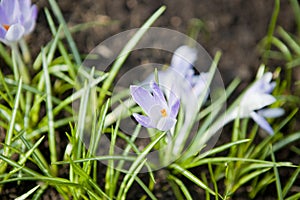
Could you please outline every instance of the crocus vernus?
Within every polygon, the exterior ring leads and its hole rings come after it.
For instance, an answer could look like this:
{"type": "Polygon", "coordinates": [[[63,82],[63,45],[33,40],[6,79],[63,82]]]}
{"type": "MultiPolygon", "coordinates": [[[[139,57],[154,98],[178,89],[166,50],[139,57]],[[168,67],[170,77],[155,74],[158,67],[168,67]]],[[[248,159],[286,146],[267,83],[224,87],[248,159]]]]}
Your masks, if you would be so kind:
{"type": "Polygon", "coordinates": [[[136,86],[134,85],[130,86],[130,92],[133,99],[143,110],[147,116],[141,115],[134,112],[133,117],[143,126],[149,128],[155,128],[162,131],[167,131],[171,129],[175,125],[180,103],[179,99],[171,92],[167,101],[162,91],[154,81],[150,81],[150,86],[152,93],[140,86],[136,86]]]}
{"type": "Polygon", "coordinates": [[[278,108],[270,109],[264,109],[264,107],[270,105],[276,101],[275,97],[271,93],[275,87],[276,83],[275,82],[271,82],[272,78],[272,73],[267,72],[248,89],[245,93],[240,102],[238,110],[238,114],[240,118],[250,117],[262,128],[270,134],[274,133],[273,129],[265,119],[264,117],[272,118],[280,116],[284,113],[283,109],[278,108]]]}
{"type": "MultiPolygon", "coordinates": [[[[197,49],[192,47],[186,46],[180,46],[174,53],[169,70],[170,71],[174,71],[177,73],[170,73],[173,77],[175,80],[178,79],[178,75],[180,75],[184,78],[184,82],[186,82],[189,88],[190,89],[186,88],[183,90],[187,91],[192,90],[189,92],[193,92],[196,97],[199,97],[203,92],[206,85],[208,74],[208,73],[201,72],[199,75],[196,75],[194,70],[193,67],[194,64],[197,59],[197,49]]],[[[173,84],[179,81],[177,81],[172,80],[173,84]]],[[[180,82],[179,85],[182,85],[182,82],[180,82]]]]}
{"type": "Polygon", "coordinates": [[[29,34],[34,28],[36,22],[37,14],[37,9],[36,5],[31,5],[31,0],[2,0],[0,3],[0,41],[4,42],[5,44],[9,44],[17,41],[21,39],[25,35],[29,34]]]}

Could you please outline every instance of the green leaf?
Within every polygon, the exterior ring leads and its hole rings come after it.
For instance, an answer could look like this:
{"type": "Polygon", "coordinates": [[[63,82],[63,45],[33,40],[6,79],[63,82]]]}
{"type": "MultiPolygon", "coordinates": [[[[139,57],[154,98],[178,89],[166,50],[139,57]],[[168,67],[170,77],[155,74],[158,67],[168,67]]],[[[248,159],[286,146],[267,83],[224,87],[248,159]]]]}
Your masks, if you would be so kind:
{"type": "Polygon", "coordinates": [[[216,195],[216,193],[212,190],[204,183],[194,175],[194,174],[187,170],[176,164],[172,164],[170,165],[170,169],[172,169],[176,170],[176,172],[178,172],[184,176],[197,185],[207,191],[213,195],[216,195]]]}
{"type": "Polygon", "coordinates": [[[37,186],[36,186],[24,194],[14,199],[17,200],[25,200],[26,199],[40,187],[38,184],[37,186]]]}
{"type": "MultiPolygon", "coordinates": [[[[164,11],[166,8],[165,6],[161,6],[143,25],[134,35],[128,42],[122,50],[119,55],[120,55],[117,60],[113,64],[108,77],[101,88],[105,91],[109,91],[108,90],[117,74],[119,70],[129,55],[131,50],[133,49],[148,29],[157,19],[164,11]]],[[[104,91],[100,97],[100,105],[102,104],[104,99],[106,95],[104,91]]]]}
{"type": "MultiPolygon", "coordinates": [[[[52,88],[50,80],[50,76],[48,70],[48,63],[46,58],[46,54],[44,50],[45,49],[42,49],[42,53],[43,67],[45,81],[46,89],[46,103],[48,122],[48,128],[49,126],[48,133],[49,146],[50,154],[50,158],[51,162],[55,162],[57,161],[56,142],[55,130],[54,123],[53,106],[52,101],[51,95],[52,96],[52,88]]],[[[55,164],[52,169],[54,174],[57,174],[57,167],[55,164]]]]}

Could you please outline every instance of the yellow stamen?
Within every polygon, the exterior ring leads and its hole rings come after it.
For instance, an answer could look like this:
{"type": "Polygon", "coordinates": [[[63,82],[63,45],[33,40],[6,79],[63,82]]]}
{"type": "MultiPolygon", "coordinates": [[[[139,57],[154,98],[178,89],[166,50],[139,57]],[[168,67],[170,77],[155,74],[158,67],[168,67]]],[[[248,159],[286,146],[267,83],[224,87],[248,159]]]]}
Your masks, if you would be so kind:
{"type": "Polygon", "coordinates": [[[165,117],[167,116],[167,113],[165,109],[163,109],[160,111],[162,116],[165,117]]]}
{"type": "Polygon", "coordinates": [[[7,32],[10,27],[9,25],[5,24],[2,25],[7,32]]]}

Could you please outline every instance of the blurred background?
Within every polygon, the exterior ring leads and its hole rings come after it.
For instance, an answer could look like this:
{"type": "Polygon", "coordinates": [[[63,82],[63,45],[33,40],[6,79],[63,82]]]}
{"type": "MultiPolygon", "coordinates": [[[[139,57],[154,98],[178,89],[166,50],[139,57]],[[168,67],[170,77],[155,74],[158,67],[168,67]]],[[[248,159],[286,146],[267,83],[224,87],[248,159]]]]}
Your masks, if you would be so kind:
{"type": "MultiPolygon", "coordinates": [[[[80,53],[87,54],[98,44],[113,35],[126,30],[140,27],[155,10],[157,10],[162,4],[167,6],[165,13],[157,20],[153,26],[168,28],[179,31],[186,34],[190,20],[194,18],[199,19],[204,23],[197,40],[210,54],[212,58],[217,50],[221,50],[223,54],[219,67],[225,83],[227,83],[238,75],[244,81],[250,81],[255,73],[261,61],[257,46],[260,41],[267,33],[268,26],[271,18],[274,5],[274,0],[253,0],[249,1],[239,0],[212,0],[208,1],[204,0],[169,0],[165,1],[133,0],[86,0],[78,1],[68,0],[58,1],[68,25],[73,26],[83,23],[94,22],[98,24],[88,28],[74,33],[74,38],[79,49],[80,53]]],[[[33,43],[40,43],[37,47],[48,42],[51,36],[43,11],[43,7],[49,7],[46,0],[35,1],[40,9],[38,22],[34,34],[28,40],[33,43]]],[[[290,6],[289,1],[282,1],[278,20],[278,24],[291,32],[295,31],[293,14],[290,6]]],[[[39,52],[39,48],[34,51],[39,52]]]]}

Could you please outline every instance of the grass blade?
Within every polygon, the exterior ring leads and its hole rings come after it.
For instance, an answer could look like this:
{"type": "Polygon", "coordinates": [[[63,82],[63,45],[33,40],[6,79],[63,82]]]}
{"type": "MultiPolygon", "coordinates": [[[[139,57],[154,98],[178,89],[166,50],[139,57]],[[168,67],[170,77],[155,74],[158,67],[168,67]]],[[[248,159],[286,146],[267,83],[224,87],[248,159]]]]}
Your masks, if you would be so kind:
{"type": "Polygon", "coordinates": [[[9,125],[9,128],[7,134],[6,133],[5,143],[7,146],[5,147],[4,148],[3,155],[8,157],[10,152],[8,146],[9,146],[11,145],[12,139],[14,133],[16,117],[19,106],[21,96],[22,84],[22,79],[19,80],[19,81],[17,93],[15,98],[14,105],[11,118],[9,125]]]}
{"type": "Polygon", "coordinates": [[[154,140],[149,144],[147,146],[140,154],[132,164],[127,174],[126,174],[120,187],[120,189],[118,193],[117,199],[119,199],[122,197],[124,197],[124,193],[127,185],[130,179],[139,166],[140,166],[141,162],[144,162],[145,158],[154,146],[167,134],[167,132],[163,132],[154,140]]]}
{"type": "Polygon", "coordinates": [[[40,187],[38,184],[37,186],[33,188],[26,193],[19,197],[15,198],[15,200],[25,200],[26,199],[40,187]]]}
{"type": "Polygon", "coordinates": [[[216,195],[214,191],[210,189],[207,185],[195,176],[194,174],[187,170],[176,164],[172,164],[171,166],[170,164],[170,168],[175,170],[184,176],[197,185],[206,191],[208,191],[210,194],[215,195],[216,195]]]}
{"type": "MultiPolygon", "coordinates": [[[[55,162],[57,161],[56,142],[55,130],[54,123],[53,109],[52,100],[52,95],[50,77],[48,70],[48,63],[46,57],[46,55],[44,49],[42,49],[43,70],[44,72],[45,81],[46,89],[46,103],[48,122],[48,128],[49,126],[48,133],[49,146],[50,154],[50,158],[51,162],[55,162]]],[[[53,169],[53,174],[57,174],[57,166],[55,165],[53,165],[52,171],[53,169]]]]}
{"type": "Polygon", "coordinates": [[[79,66],[81,65],[81,60],[80,55],[77,48],[75,43],[73,39],[70,31],[67,26],[65,19],[64,19],[60,9],[56,1],[54,0],[48,0],[49,3],[58,21],[63,27],[65,35],[70,47],[76,63],[78,67],[79,66]]]}
{"type": "Polygon", "coordinates": [[[274,161],[274,165],[273,167],[275,176],[276,184],[278,198],[279,200],[283,200],[283,197],[281,184],[278,170],[276,164],[275,156],[273,152],[272,145],[271,147],[271,156],[273,163],[274,161]]]}
{"type": "MultiPolygon", "coordinates": [[[[162,6],[151,16],[128,42],[120,53],[118,58],[114,63],[111,69],[108,77],[104,83],[102,87],[103,91],[108,91],[118,72],[121,67],[129,55],[131,50],[133,49],[148,29],[157,19],[164,11],[167,8],[164,6],[162,6]]],[[[107,93],[103,92],[100,96],[100,105],[102,104],[107,93]]]]}

